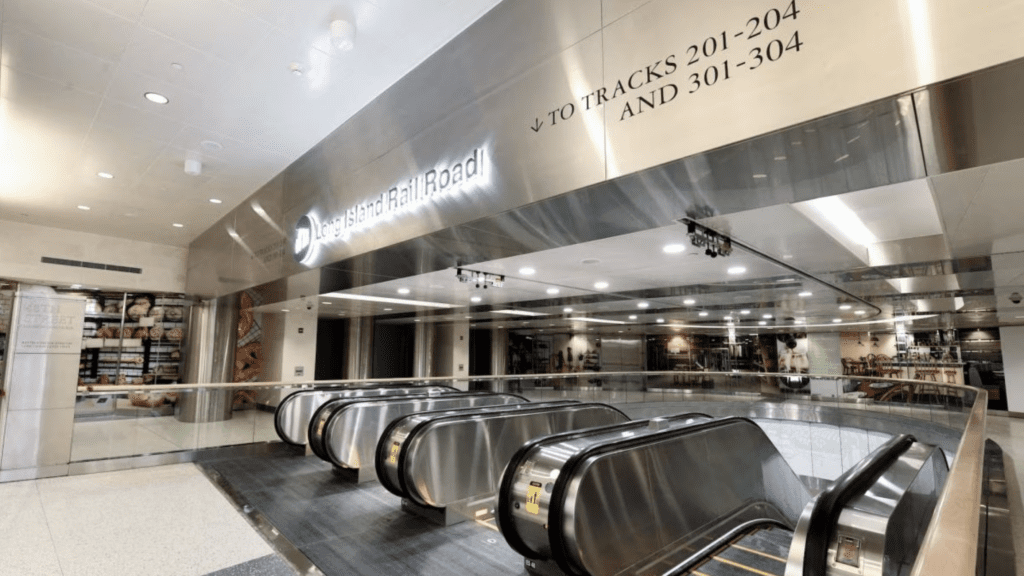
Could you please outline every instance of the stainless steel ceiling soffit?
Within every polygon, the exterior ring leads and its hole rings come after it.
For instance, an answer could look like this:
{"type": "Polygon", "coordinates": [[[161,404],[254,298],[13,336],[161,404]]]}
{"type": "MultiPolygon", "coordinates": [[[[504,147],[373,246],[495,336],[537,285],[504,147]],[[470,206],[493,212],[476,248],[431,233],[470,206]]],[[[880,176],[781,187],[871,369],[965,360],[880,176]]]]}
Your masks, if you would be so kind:
{"type": "Polygon", "coordinates": [[[623,235],[637,231],[673,225],[682,217],[700,218],[785,204],[916,179],[925,177],[910,96],[858,108],[748,141],[683,159],[427,235],[325,266],[323,270],[321,293],[348,289],[391,278],[399,278],[623,235]]]}

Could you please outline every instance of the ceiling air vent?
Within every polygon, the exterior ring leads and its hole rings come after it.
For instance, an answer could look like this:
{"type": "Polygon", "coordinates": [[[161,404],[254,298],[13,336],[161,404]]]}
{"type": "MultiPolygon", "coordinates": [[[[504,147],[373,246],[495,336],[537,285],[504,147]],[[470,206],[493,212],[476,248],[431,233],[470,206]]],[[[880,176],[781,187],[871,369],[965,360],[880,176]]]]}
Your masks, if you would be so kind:
{"type": "Polygon", "coordinates": [[[41,262],[47,264],[93,269],[136,274],[141,274],[143,269],[139,268],[123,266],[73,260],[49,257],[41,257],[41,262]]]}

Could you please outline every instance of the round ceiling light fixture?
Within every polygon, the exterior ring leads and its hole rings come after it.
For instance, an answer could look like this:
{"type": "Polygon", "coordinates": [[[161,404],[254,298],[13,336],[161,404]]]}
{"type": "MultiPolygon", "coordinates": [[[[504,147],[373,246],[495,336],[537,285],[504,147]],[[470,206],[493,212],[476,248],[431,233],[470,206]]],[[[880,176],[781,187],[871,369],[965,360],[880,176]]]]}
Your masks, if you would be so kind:
{"type": "Polygon", "coordinates": [[[97,176],[104,179],[113,179],[114,175],[110,173],[106,172],[99,172],[98,171],[97,176]]]}
{"type": "Polygon", "coordinates": [[[331,40],[333,45],[340,51],[351,51],[354,47],[355,36],[356,30],[354,24],[348,20],[340,19],[336,19],[331,22],[330,27],[331,40]]]}
{"type": "Polygon", "coordinates": [[[183,228],[184,226],[183,224],[177,223],[172,223],[173,227],[179,228],[183,228]]]}
{"type": "Polygon", "coordinates": [[[215,204],[222,204],[222,200],[216,198],[212,198],[208,200],[210,201],[208,202],[215,204]]]}
{"type": "Polygon", "coordinates": [[[170,99],[161,94],[154,92],[147,92],[143,94],[147,100],[153,103],[160,104],[168,104],[170,99]]]}
{"type": "Polygon", "coordinates": [[[88,211],[92,209],[88,206],[83,205],[79,205],[77,207],[79,210],[88,211]]]}

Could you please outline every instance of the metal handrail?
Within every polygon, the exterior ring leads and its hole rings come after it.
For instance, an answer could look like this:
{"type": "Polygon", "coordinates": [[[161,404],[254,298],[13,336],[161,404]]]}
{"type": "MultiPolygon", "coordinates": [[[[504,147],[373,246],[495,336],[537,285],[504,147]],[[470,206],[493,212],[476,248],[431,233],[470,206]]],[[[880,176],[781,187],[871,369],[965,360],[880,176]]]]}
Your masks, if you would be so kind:
{"type": "Polygon", "coordinates": [[[987,391],[979,390],[970,414],[947,479],[934,510],[912,571],[910,576],[929,576],[937,574],[956,576],[973,576],[976,572],[979,524],[978,517],[981,500],[986,422],[987,391]]]}
{"type": "Polygon", "coordinates": [[[243,388],[249,390],[284,388],[299,389],[327,388],[360,385],[418,383],[531,380],[586,379],[629,376],[647,378],[652,376],[727,377],[796,378],[914,383],[954,389],[976,391],[980,389],[961,384],[899,378],[888,378],[854,375],[745,372],[663,371],[625,371],[621,372],[590,372],[486,376],[468,376],[462,377],[446,376],[306,381],[292,382],[282,381],[266,382],[166,384],[86,385],[78,386],[78,394],[121,392],[141,392],[232,389],[243,388]]]}

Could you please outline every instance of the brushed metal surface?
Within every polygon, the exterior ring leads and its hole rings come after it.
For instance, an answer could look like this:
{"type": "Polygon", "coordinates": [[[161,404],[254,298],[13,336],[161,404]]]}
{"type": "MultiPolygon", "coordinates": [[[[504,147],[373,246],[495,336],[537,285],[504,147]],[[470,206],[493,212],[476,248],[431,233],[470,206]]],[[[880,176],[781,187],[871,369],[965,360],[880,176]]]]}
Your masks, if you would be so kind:
{"type": "Polygon", "coordinates": [[[84,297],[59,296],[50,289],[23,285],[16,300],[19,312],[16,326],[13,331],[13,342],[10,350],[15,354],[24,353],[67,354],[79,355],[81,348],[85,301],[84,297]]]}
{"type": "Polygon", "coordinates": [[[397,457],[391,458],[396,449],[399,456],[411,432],[419,426],[437,418],[460,415],[471,415],[489,413],[506,413],[519,410],[527,410],[574,405],[579,402],[574,400],[561,400],[557,401],[545,401],[506,406],[435,411],[411,415],[394,420],[389,428],[384,433],[378,443],[375,455],[375,462],[379,478],[386,489],[398,496],[406,499],[407,495],[402,483],[405,479],[397,457]]]}
{"type": "Polygon", "coordinates": [[[454,390],[440,386],[411,386],[407,387],[389,386],[360,388],[319,390],[306,390],[293,393],[281,401],[275,412],[275,428],[283,441],[296,445],[305,445],[310,421],[317,409],[329,401],[344,398],[354,398],[374,396],[440,393],[454,390]]]}
{"type": "Polygon", "coordinates": [[[80,358],[75,354],[37,354],[15,353],[12,362],[11,380],[8,385],[9,395],[9,410],[44,410],[60,408],[74,408],[80,358]]]}
{"type": "MultiPolygon", "coordinates": [[[[642,420],[613,426],[597,428],[582,433],[574,438],[561,441],[556,437],[549,441],[540,441],[528,454],[524,454],[515,470],[506,470],[505,474],[513,474],[508,491],[499,494],[500,506],[510,511],[511,526],[499,526],[503,531],[512,530],[525,546],[538,557],[550,557],[551,553],[547,531],[552,493],[546,488],[556,480],[567,460],[580,451],[596,444],[628,437],[642,437],[660,429],[651,426],[651,420],[642,420]],[[526,502],[531,481],[545,486],[536,499],[537,511],[528,510],[521,503],[526,502]]],[[[686,467],[673,468],[670,462],[674,455],[667,455],[666,460],[653,463],[655,476],[661,474],[661,468],[665,468],[681,482],[694,486],[708,485],[705,478],[700,478],[700,470],[686,467]]],[[[648,537],[666,531],[673,533],[689,533],[678,529],[678,523],[686,520],[671,514],[656,517],[646,531],[640,531],[638,537],[648,537]]],[[[703,418],[669,416],[657,419],[667,425],[660,430],[681,427],[708,419],[703,418]]],[[[616,485],[629,486],[629,481],[625,478],[615,478],[616,485]]],[[[672,496],[659,494],[658,497],[672,498],[672,496]]]]}
{"type": "Polygon", "coordinates": [[[451,394],[446,396],[431,398],[390,399],[383,401],[363,401],[346,405],[333,413],[324,433],[324,443],[329,461],[338,466],[348,468],[372,467],[380,438],[389,424],[396,419],[415,413],[439,410],[521,404],[529,402],[520,396],[505,394],[475,394],[471,395],[451,394]]]}
{"type": "Polygon", "coordinates": [[[783,458],[761,429],[750,420],[736,420],[726,425],[661,439],[653,436],[650,443],[591,456],[576,468],[566,486],[561,525],[549,527],[560,532],[571,564],[592,575],[614,574],[662,551],[683,547],[696,541],[697,536],[716,536],[710,530],[718,527],[716,521],[756,504],[762,516],[772,517],[795,524],[804,505],[810,497],[800,480],[783,462],[783,468],[774,463],[783,458]],[[677,519],[671,526],[659,526],[658,521],[670,515],[690,518],[681,526],[697,528],[688,532],[676,533],[668,531],[684,522],[677,519]],[[634,538],[624,531],[629,525],[645,527],[654,537],[634,538]],[[629,485],[618,483],[623,474],[636,476],[629,485]],[[704,480],[700,485],[681,480],[704,480]],[[666,462],[664,467],[655,467],[654,462],[666,462]],[[685,477],[679,478],[676,471],[684,471],[685,477]]]}
{"type": "Polygon", "coordinates": [[[467,500],[494,496],[506,464],[518,448],[530,439],[554,433],[620,423],[628,420],[621,412],[607,405],[583,403],[574,405],[501,413],[468,414],[434,419],[418,427],[415,433],[402,444],[404,467],[398,472],[404,476],[409,499],[421,505],[443,507],[467,500]]]}
{"type": "Polygon", "coordinates": [[[4,470],[62,465],[66,466],[70,459],[74,408],[61,408],[61,409],[8,411],[6,422],[5,442],[0,460],[0,469],[4,470]]]}

